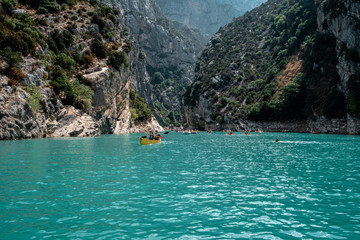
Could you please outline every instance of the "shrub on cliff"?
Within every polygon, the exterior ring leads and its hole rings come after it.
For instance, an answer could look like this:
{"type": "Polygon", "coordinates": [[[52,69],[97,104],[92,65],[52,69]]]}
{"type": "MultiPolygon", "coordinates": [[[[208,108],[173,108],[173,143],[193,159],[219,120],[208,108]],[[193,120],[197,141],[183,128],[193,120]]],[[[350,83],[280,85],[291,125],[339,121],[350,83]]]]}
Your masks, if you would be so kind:
{"type": "Polygon", "coordinates": [[[135,91],[131,89],[130,92],[130,110],[132,114],[132,119],[135,121],[146,121],[150,120],[153,115],[151,110],[145,102],[145,100],[138,95],[135,91]]]}
{"type": "Polygon", "coordinates": [[[62,91],[65,95],[66,96],[62,99],[65,104],[72,105],[76,108],[80,109],[86,112],[87,112],[91,109],[92,97],[94,92],[93,91],[90,87],[83,85],[85,84],[80,83],[78,79],[74,79],[74,80],[70,82],[66,76],[67,75],[63,75],[53,80],[49,83],[53,86],[54,91],[58,94],[62,91]]]}
{"type": "Polygon", "coordinates": [[[16,6],[17,2],[17,0],[0,0],[0,8],[1,8],[6,11],[9,12],[16,6]]]}
{"type": "Polygon", "coordinates": [[[2,59],[6,61],[9,65],[10,67],[13,66],[17,66],[21,60],[21,52],[15,51],[13,51],[10,47],[6,47],[4,50],[0,50],[0,55],[2,59]]]}
{"type": "Polygon", "coordinates": [[[69,71],[73,71],[75,69],[76,63],[72,58],[64,53],[60,53],[62,54],[57,55],[54,60],[54,64],[59,66],[63,68],[65,70],[69,71]]]}
{"type": "Polygon", "coordinates": [[[92,97],[94,93],[92,89],[90,87],[83,85],[85,84],[80,83],[78,79],[74,79],[70,84],[70,89],[68,93],[69,99],[74,107],[82,110],[86,112],[89,112],[92,106],[92,97]]]}
{"type": "Polygon", "coordinates": [[[101,39],[96,39],[92,44],[91,48],[93,53],[95,53],[97,58],[103,59],[101,58],[106,58],[108,54],[108,51],[106,46],[101,39]]]}
{"type": "Polygon", "coordinates": [[[160,84],[165,80],[163,76],[160,72],[155,72],[151,80],[151,84],[160,84]]]}
{"type": "Polygon", "coordinates": [[[43,0],[41,1],[40,2],[40,6],[48,10],[48,12],[52,13],[56,13],[60,12],[61,8],[61,6],[54,0],[43,0]]]}
{"type": "Polygon", "coordinates": [[[112,51],[109,56],[109,62],[115,69],[120,70],[123,66],[128,67],[128,59],[125,53],[123,52],[112,51]]]}
{"type": "Polygon", "coordinates": [[[24,87],[24,90],[30,95],[27,99],[31,109],[35,112],[42,112],[41,98],[42,96],[38,89],[35,85],[31,84],[27,87],[24,87]]]}
{"type": "Polygon", "coordinates": [[[63,51],[64,50],[68,47],[75,42],[75,37],[72,33],[65,29],[66,30],[61,31],[55,30],[51,33],[49,38],[47,40],[50,50],[51,50],[56,54],[58,54],[59,51],[63,51]]]}
{"type": "Polygon", "coordinates": [[[51,70],[50,73],[50,77],[51,79],[56,80],[58,78],[67,78],[67,74],[65,70],[60,66],[58,65],[54,65],[51,70]]]}

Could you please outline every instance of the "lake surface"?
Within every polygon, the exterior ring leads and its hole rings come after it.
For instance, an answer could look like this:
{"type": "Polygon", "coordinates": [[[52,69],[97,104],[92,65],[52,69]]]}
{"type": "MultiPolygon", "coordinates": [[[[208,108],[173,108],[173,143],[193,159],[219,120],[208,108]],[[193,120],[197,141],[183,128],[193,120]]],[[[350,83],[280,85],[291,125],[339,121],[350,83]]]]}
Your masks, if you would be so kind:
{"type": "Polygon", "coordinates": [[[141,134],[116,136],[112,135],[93,138],[74,138],[4,141],[0,142],[0,239],[204,239],[360,239],[360,136],[318,135],[286,133],[251,133],[248,137],[238,132],[229,137],[222,133],[187,135],[171,132],[161,144],[141,146],[138,139],[141,134]],[[275,143],[277,137],[281,142],[275,143]]]}

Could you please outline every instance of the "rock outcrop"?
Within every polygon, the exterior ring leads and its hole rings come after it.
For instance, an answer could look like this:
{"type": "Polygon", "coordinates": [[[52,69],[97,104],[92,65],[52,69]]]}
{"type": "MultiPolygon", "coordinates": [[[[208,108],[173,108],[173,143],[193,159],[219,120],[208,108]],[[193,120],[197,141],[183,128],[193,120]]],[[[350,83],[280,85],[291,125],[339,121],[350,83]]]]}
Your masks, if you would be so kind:
{"type": "MultiPolygon", "coordinates": [[[[42,24],[33,26],[45,41],[37,45],[36,53],[18,58],[21,62],[13,66],[0,59],[1,74],[0,79],[0,139],[15,139],[49,137],[82,137],[97,136],[101,134],[114,134],[127,133],[136,131],[136,125],[132,123],[129,107],[130,102],[129,95],[131,88],[141,92],[151,100],[151,94],[150,79],[146,70],[146,64],[143,51],[134,39],[129,35],[123,36],[121,32],[123,28],[123,19],[121,13],[115,16],[115,12],[104,5],[93,6],[86,2],[80,2],[67,11],[59,14],[46,14],[36,13],[31,9],[14,10],[14,14],[27,14],[34,22],[42,18],[42,24]],[[68,41],[66,48],[60,51],[53,39],[53,34],[57,34],[59,41],[68,41]],[[111,16],[111,21],[105,17],[90,18],[97,11],[107,11],[111,16]],[[79,21],[75,21],[70,25],[66,25],[66,18],[77,19],[78,13],[83,18],[79,21]],[[79,62],[76,71],[74,58],[79,62]],[[100,29],[107,25],[107,33],[100,29]],[[106,49],[100,57],[99,49],[106,49]],[[91,51],[98,51],[99,56],[91,51]],[[113,64],[120,64],[117,68],[113,64]],[[38,58],[45,59],[41,62],[38,58]],[[60,90],[55,91],[55,87],[60,90]]],[[[142,123],[161,128],[153,118],[149,123],[142,123]]],[[[61,42],[60,47],[64,48],[65,44],[61,42]]]]}
{"type": "Polygon", "coordinates": [[[46,133],[45,118],[43,114],[39,114],[32,110],[27,100],[30,95],[21,89],[15,89],[9,86],[6,86],[1,88],[0,95],[0,139],[9,140],[31,138],[36,138],[45,137],[46,133]]]}
{"type": "Polygon", "coordinates": [[[336,40],[336,51],[338,63],[337,63],[336,67],[340,77],[341,81],[339,88],[344,94],[349,106],[351,112],[346,115],[347,128],[347,132],[351,134],[360,134],[360,117],[358,108],[360,103],[356,92],[356,88],[359,88],[360,84],[360,20],[360,2],[358,1],[348,0],[340,1],[336,3],[328,0],[323,1],[315,0],[317,8],[317,19],[319,31],[323,33],[330,33],[336,40]]]}
{"type": "Polygon", "coordinates": [[[80,110],[76,109],[72,106],[65,106],[57,116],[56,119],[47,119],[46,124],[47,137],[84,137],[97,136],[101,134],[99,125],[95,122],[94,118],[87,114],[80,111],[80,110]]]}

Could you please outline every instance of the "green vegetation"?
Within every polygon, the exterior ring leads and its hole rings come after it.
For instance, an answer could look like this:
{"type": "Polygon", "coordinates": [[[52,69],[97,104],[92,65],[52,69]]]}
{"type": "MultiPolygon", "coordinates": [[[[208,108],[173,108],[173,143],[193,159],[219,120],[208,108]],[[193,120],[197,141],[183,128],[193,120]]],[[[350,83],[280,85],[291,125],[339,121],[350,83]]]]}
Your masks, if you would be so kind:
{"type": "MultiPolygon", "coordinates": [[[[72,0],[43,0],[39,1],[31,0],[0,0],[0,58],[7,63],[3,72],[9,77],[9,86],[22,86],[24,82],[25,75],[20,68],[22,59],[29,55],[38,60],[40,65],[48,71],[49,77],[45,72],[42,81],[48,81],[54,93],[55,98],[60,98],[64,104],[69,104],[88,113],[92,107],[92,98],[94,91],[93,83],[78,73],[76,69],[89,67],[93,63],[95,55],[99,59],[109,57],[109,61],[116,70],[129,65],[126,53],[116,51],[108,52],[108,46],[120,46],[113,38],[115,29],[108,21],[109,18],[116,26],[119,12],[97,1],[91,0],[94,11],[89,19],[100,27],[100,32],[89,49],[81,45],[74,48],[77,41],[73,29],[79,27],[75,23],[69,24],[63,29],[56,28],[47,18],[57,23],[61,17],[74,21],[78,20],[78,16],[71,13],[70,9],[80,1],[72,0]],[[18,3],[31,8],[37,13],[31,16],[33,11],[26,11],[29,13],[14,13],[10,10],[18,8],[18,3]],[[52,27],[46,36],[39,31],[41,26],[52,27]],[[36,15],[45,13],[44,17],[36,15]],[[49,48],[49,53],[43,50],[49,48]]],[[[28,100],[31,107],[35,112],[41,111],[41,94],[36,86],[30,85],[22,88],[30,94],[28,100]]],[[[88,11],[84,8],[82,10],[78,9],[77,14],[88,11]]],[[[82,36],[85,40],[89,38],[85,32],[82,36]]],[[[34,64],[32,72],[39,67],[34,64]]],[[[129,51],[129,45],[124,51],[129,51]]],[[[83,2],[80,4],[88,4],[83,2]]]]}
{"type": "Polygon", "coordinates": [[[107,57],[108,55],[108,51],[106,46],[102,40],[101,38],[97,38],[92,44],[91,49],[92,47],[92,52],[95,53],[98,58],[102,59],[107,57]]]}
{"type": "Polygon", "coordinates": [[[93,91],[91,87],[87,86],[82,83],[84,81],[81,76],[81,75],[77,78],[71,81],[69,81],[66,71],[59,65],[55,65],[51,73],[51,77],[55,79],[50,82],[56,94],[60,94],[61,92],[66,96],[62,99],[65,104],[72,105],[77,108],[87,112],[91,109],[93,91]]]}
{"type": "MultiPolygon", "coordinates": [[[[316,32],[316,8],[313,0],[273,0],[235,20],[227,26],[220,29],[203,51],[196,65],[197,77],[191,87],[187,89],[184,98],[185,104],[189,106],[197,106],[201,96],[207,98],[214,104],[212,118],[219,122],[225,114],[231,113],[233,120],[240,118],[255,120],[273,120],[304,119],[318,115],[323,115],[333,118],[340,118],[345,116],[347,104],[353,114],[357,114],[360,103],[355,90],[349,103],[345,103],[344,95],[336,87],[341,81],[336,69],[337,61],[336,42],[333,36],[325,33],[316,32]]],[[[359,52],[355,49],[348,49],[344,46],[343,50],[346,58],[355,63],[360,62],[359,52]]],[[[357,89],[357,82],[349,82],[353,89],[357,89]]]]}
{"type": "Polygon", "coordinates": [[[160,115],[162,119],[162,124],[168,126],[181,126],[182,122],[181,114],[180,110],[182,106],[182,102],[180,98],[185,92],[186,83],[181,77],[184,73],[185,70],[183,68],[176,66],[172,66],[168,68],[153,68],[147,65],[147,70],[151,78],[152,91],[157,97],[154,105],[156,113],[160,115]],[[179,102],[175,109],[168,102],[168,104],[161,101],[161,95],[166,92],[167,97],[173,97],[173,100],[179,102]]]}
{"type": "Polygon", "coordinates": [[[115,69],[120,70],[125,66],[126,68],[129,65],[127,55],[123,52],[112,51],[109,56],[109,62],[115,69]]]}
{"type": "Polygon", "coordinates": [[[36,86],[31,84],[27,87],[24,87],[24,90],[30,95],[28,98],[28,102],[30,106],[30,107],[33,111],[39,113],[37,112],[42,112],[41,98],[42,96],[40,92],[39,92],[37,87],[36,86]]]}
{"type": "Polygon", "coordinates": [[[152,116],[153,116],[152,111],[145,102],[145,100],[138,95],[135,91],[131,89],[130,92],[130,110],[132,118],[133,121],[138,122],[143,121],[147,121],[151,120],[152,116]]]}

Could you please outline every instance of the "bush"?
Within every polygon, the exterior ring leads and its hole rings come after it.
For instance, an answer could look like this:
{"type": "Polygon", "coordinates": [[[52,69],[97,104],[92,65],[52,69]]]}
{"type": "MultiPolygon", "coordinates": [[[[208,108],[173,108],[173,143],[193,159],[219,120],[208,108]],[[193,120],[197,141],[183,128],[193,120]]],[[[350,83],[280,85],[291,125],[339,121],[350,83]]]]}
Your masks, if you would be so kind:
{"type": "Polygon", "coordinates": [[[47,9],[43,7],[39,7],[37,11],[37,14],[47,14],[48,12],[48,10],[47,9]]]}
{"type": "Polygon", "coordinates": [[[48,12],[52,13],[56,13],[60,12],[61,8],[61,6],[55,1],[48,0],[44,0],[42,1],[41,2],[41,7],[42,7],[48,10],[48,12]]]}
{"type": "Polygon", "coordinates": [[[59,65],[61,67],[65,70],[69,71],[73,71],[75,68],[76,64],[74,60],[70,57],[65,54],[66,53],[61,53],[55,57],[54,62],[55,65],[59,65]]]}
{"type": "Polygon", "coordinates": [[[27,99],[31,109],[35,112],[42,112],[41,97],[41,95],[38,89],[35,85],[31,84],[30,86],[24,88],[24,90],[30,94],[30,98],[29,96],[28,99],[27,99]]]}
{"type": "Polygon", "coordinates": [[[53,86],[54,91],[58,94],[61,91],[63,91],[66,97],[63,101],[65,104],[72,105],[76,108],[80,109],[87,112],[91,109],[91,107],[93,91],[90,87],[83,85],[85,84],[80,83],[78,79],[74,79],[71,83],[66,77],[62,76],[54,80],[49,83],[53,86]]]}
{"type": "Polygon", "coordinates": [[[1,2],[0,0],[1,6],[5,11],[9,12],[16,6],[17,2],[16,0],[2,0],[1,2]]]}
{"type": "Polygon", "coordinates": [[[123,66],[128,67],[128,59],[125,53],[123,52],[119,52],[113,51],[110,53],[109,60],[110,63],[115,69],[120,70],[123,66]]]}
{"type": "Polygon", "coordinates": [[[58,52],[53,50],[55,49],[61,51],[68,47],[75,42],[75,36],[65,29],[64,31],[60,32],[58,30],[54,30],[51,35],[51,39],[50,37],[47,42],[49,44],[50,50],[54,51],[56,53],[58,52]],[[54,47],[53,43],[55,44],[56,48],[54,47]]]}
{"type": "Polygon", "coordinates": [[[89,66],[93,63],[93,56],[90,50],[86,50],[84,54],[84,57],[85,63],[88,67],[89,66]]]}
{"type": "Polygon", "coordinates": [[[69,82],[66,76],[62,76],[58,77],[54,80],[50,81],[50,83],[53,88],[55,93],[58,94],[61,92],[59,91],[65,91],[65,90],[70,88],[69,86],[69,82]]]}
{"type": "Polygon", "coordinates": [[[131,112],[134,122],[135,120],[139,121],[147,121],[151,119],[153,115],[151,110],[145,102],[145,101],[143,98],[139,97],[137,93],[133,90],[131,88],[130,93],[130,109],[132,109],[132,112],[131,112]]]}
{"type": "Polygon", "coordinates": [[[36,40],[32,35],[28,33],[23,31],[19,31],[7,37],[5,41],[6,41],[6,45],[21,52],[24,55],[32,54],[33,55],[35,54],[36,46],[36,40]]]}
{"type": "Polygon", "coordinates": [[[153,84],[161,84],[165,79],[163,76],[160,72],[155,72],[150,83],[153,84]]]}
{"type": "Polygon", "coordinates": [[[129,53],[131,52],[131,46],[130,42],[126,42],[126,43],[122,48],[124,52],[128,54],[129,53]]]}
{"type": "Polygon", "coordinates": [[[87,112],[91,109],[92,97],[94,93],[92,89],[90,87],[86,86],[78,81],[78,79],[75,79],[74,81],[70,83],[70,90],[69,92],[65,92],[70,98],[69,100],[71,101],[74,107],[82,110],[86,112],[87,112]]]}
{"type": "Polygon", "coordinates": [[[275,102],[275,112],[279,118],[290,118],[294,116],[297,112],[299,100],[298,97],[300,93],[300,85],[294,82],[292,82],[287,85],[281,89],[277,99],[275,102]]]}
{"type": "Polygon", "coordinates": [[[81,65],[85,64],[84,53],[83,53],[79,50],[75,50],[71,52],[71,56],[75,62],[81,66],[81,65]]]}
{"type": "Polygon", "coordinates": [[[268,120],[272,117],[274,109],[268,102],[267,102],[264,101],[260,103],[258,102],[252,105],[251,106],[248,111],[246,115],[248,119],[255,120],[268,120]]]}
{"type": "Polygon", "coordinates": [[[106,23],[97,13],[95,13],[92,18],[91,22],[98,25],[100,32],[105,28],[107,24],[106,23]]]}
{"type": "Polygon", "coordinates": [[[0,54],[3,60],[4,60],[8,63],[10,67],[13,66],[17,66],[21,60],[21,52],[15,51],[11,51],[13,50],[9,47],[7,47],[3,50],[0,50],[0,54]]]}
{"type": "Polygon", "coordinates": [[[58,78],[63,78],[67,79],[67,74],[65,70],[60,66],[58,65],[54,65],[51,70],[50,74],[50,78],[54,80],[56,80],[58,78]]]}
{"type": "Polygon", "coordinates": [[[12,66],[7,69],[5,73],[12,81],[11,80],[11,85],[20,85],[26,76],[21,70],[21,69],[15,66],[12,66]]]}
{"type": "Polygon", "coordinates": [[[98,58],[103,59],[101,58],[106,58],[108,54],[108,51],[106,46],[101,39],[96,39],[93,43],[91,47],[93,53],[94,52],[98,58]]]}
{"type": "Polygon", "coordinates": [[[140,117],[139,116],[137,113],[136,109],[132,108],[130,108],[131,118],[133,121],[138,121],[136,120],[140,117]]]}

